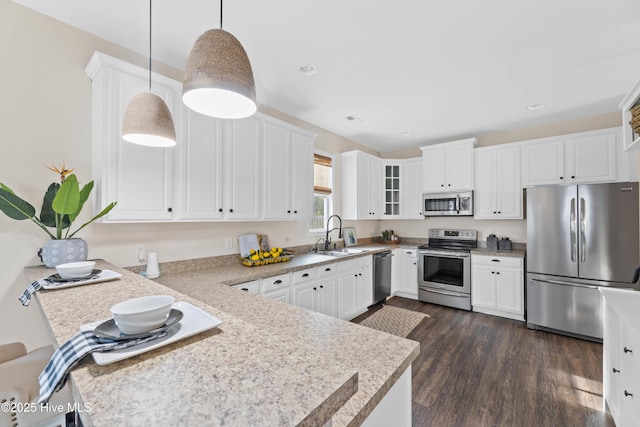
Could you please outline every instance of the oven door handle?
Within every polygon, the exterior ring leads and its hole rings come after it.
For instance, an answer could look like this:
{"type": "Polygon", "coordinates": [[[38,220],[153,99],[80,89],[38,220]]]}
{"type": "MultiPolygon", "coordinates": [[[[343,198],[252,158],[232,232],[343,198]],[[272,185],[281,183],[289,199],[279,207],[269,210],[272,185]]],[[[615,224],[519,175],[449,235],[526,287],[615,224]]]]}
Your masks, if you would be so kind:
{"type": "Polygon", "coordinates": [[[451,258],[458,258],[462,259],[470,257],[470,253],[460,253],[458,254],[449,252],[441,251],[434,251],[428,250],[430,251],[421,251],[419,252],[421,256],[424,255],[430,255],[446,257],[451,258]]]}
{"type": "Polygon", "coordinates": [[[422,287],[420,290],[433,293],[445,295],[449,296],[465,298],[469,298],[469,294],[463,294],[452,292],[437,290],[431,288],[427,288],[422,287]]]}

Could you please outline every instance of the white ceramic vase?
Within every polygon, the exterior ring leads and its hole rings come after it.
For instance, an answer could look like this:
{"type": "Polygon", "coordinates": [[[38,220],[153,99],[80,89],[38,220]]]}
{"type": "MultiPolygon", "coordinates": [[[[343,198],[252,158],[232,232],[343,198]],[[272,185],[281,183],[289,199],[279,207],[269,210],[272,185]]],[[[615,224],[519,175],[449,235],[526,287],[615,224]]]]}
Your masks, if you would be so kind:
{"type": "Polygon", "coordinates": [[[66,263],[82,261],[87,260],[88,250],[87,244],[83,239],[77,238],[72,239],[50,240],[39,250],[38,255],[45,265],[52,268],[58,265],[66,263]]]}

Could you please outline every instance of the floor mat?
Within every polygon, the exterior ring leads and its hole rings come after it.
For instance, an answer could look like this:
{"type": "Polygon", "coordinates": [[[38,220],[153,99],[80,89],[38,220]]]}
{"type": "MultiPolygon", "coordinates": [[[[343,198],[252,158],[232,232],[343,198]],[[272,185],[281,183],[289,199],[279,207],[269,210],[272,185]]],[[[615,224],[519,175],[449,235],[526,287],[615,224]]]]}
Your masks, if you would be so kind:
{"type": "Polygon", "coordinates": [[[427,314],[413,311],[394,306],[384,305],[383,307],[359,323],[361,325],[402,337],[406,337],[425,317],[431,317],[427,314]]]}

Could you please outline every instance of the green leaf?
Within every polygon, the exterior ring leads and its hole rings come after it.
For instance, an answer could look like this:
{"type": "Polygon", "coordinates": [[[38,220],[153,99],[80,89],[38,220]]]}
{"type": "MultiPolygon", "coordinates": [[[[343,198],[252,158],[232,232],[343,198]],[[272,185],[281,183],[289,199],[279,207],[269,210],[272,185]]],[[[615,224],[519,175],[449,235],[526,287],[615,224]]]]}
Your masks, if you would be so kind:
{"type": "Polygon", "coordinates": [[[78,208],[75,213],[68,215],[71,222],[75,221],[75,220],[83,208],[84,204],[88,199],[92,190],[94,185],[93,180],[83,187],[80,193],[80,199],[78,208]]]}
{"type": "Polygon", "coordinates": [[[12,194],[15,194],[13,190],[12,190],[8,187],[2,183],[0,183],[0,189],[2,189],[12,194]]]}
{"type": "Polygon", "coordinates": [[[70,215],[76,213],[80,204],[80,195],[79,186],[76,175],[72,174],[67,177],[58,190],[52,202],[52,207],[55,212],[60,215],[70,215]]]}
{"type": "Polygon", "coordinates": [[[117,202],[112,202],[99,213],[90,220],[84,224],[74,232],[70,235],[69,234],[68,238],[71,238],[78,232],[86,226],[109,213],[117,204],[117,202]]]}
{"type": "MultiPolygon", "coordinates": [[[[40,215],[40,219],[45,226],[52,227],[57,227],[56,218],[57,214],[55,212],[52,207],[52,203],[57,192],[61,185],[57,183],[52,183],[48,188],[46,192],[43,200],[42,207],[40,215]]],[[[62,218],[62,223],[61,228],[65,228],[70,227],[71,221],[68,215],[64,215],[62,218]]]]}
{"type": "Polygon", "coordinates": [[[35,215],[35,208],[30,204],[14,194],[12,191],[8,191],[4,185],[0,189],[0,210],[13,219],[19,220],[32,219],[35,215]]]}

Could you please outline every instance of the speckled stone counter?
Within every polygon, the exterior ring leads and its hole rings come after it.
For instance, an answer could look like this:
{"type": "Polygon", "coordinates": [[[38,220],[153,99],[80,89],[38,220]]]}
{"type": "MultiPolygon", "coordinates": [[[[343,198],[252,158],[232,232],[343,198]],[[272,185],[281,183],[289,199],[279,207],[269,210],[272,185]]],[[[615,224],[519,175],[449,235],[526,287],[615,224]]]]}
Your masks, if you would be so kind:
{"type": "MultiPolygon", "coordinates": [[[[156,283],[102,261],[97,266],[123,273],[123,280],[37,293],[36,299],[58,345],[77,333],[80,325],[109,317],[109,307],[122,300],[150,294],[166,294],[190,303],[221,319],[223,323],[220,327],[135,357],[106,366],[97,366],[90,357],[71,373],[72,387],[78,401],[90,403],[93,411],[81,415],[86,425],[321,425],[331,418],[334,426],[358,425],[362,422],[418,355],[419,344],[371,329],[230,288],[229,284],[251,280],[253,274],[262,277],[267,270],[276,275],[288,270],[306,268],[311,263],[328,263],[337,261],[334,257],[311,255],[299,257],[288,263],[252,268],[236,265],[187,271],[160,276],[156,283]]],[[[43,267],[27,267],[25,273],[29,281],[52,274],[54,270],[43,267]]]]}
{"type": "Polygon", "coordinates": [[[490,250],[486,248],[479,247],[470,251],[472,255],[498,256],[499,257],[508,257],[525,258],[526,252],[524,249],[520,249],[516,248],[512,250],[490,250]]]}

